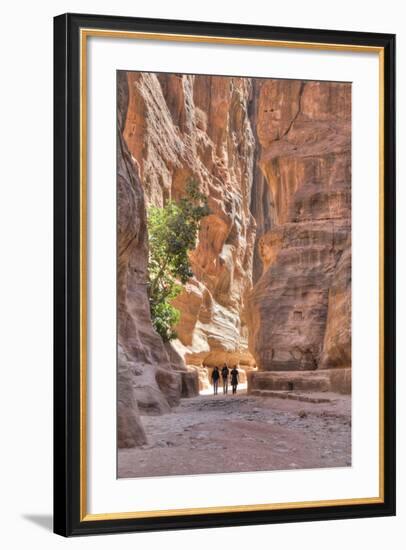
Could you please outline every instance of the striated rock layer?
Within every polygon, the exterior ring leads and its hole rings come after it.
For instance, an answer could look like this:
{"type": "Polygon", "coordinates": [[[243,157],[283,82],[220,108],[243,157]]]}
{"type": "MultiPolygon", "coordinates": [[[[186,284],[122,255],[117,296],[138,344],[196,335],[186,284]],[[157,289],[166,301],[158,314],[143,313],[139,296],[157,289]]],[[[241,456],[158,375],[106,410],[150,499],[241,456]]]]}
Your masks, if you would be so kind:
{"type": "Polygon", "coordinates": [[[349,367],[351,362],[351,247],[350,234],[351,222],[351,84],[335,83],[264,80],[256,82],[258,98],[256,116],[257,138],[261,148],[258,163],[267,182],[270,196],[269,212],[271,229],[264,232],[258,242],[258,250],[262,265],[262,274],[254,286],[247,303],[247,310],[251,350],[260,370],[276,371],[295,370],[309,370],[334,367],[349,367]]]}
{"type": "Polygon", "coordinates": [[[252,365],[253,359],[247,346],[248,330],[243,317],[244,297],[252,285],[252,268],[255,233],[255,221],[250,211],[250,198],[253,179],[255,142],[248,114],[248,106],[252,93],[251,79],[167,74],[128,73],[129,105],[124,136],[130,151],[138,166],[147,204],[161,206],[169,199],[178,199],[184,194],[187,183],[192,179],[198,182],[200,189],[207,197],[211,213],[202,222],[197,248],[189,255],[194,276],[173,303],[182,314],[176,330],[180,340],[173,345],[188,364],[196,366],[221,364],[225,362],[252,365]]]}
{"type": "Polygon", "coordinates": [[[330,390],[338,379],[341,392],[350,387],[351,333],[351,84],[342,83],[311,82],[194,75],[118,72],[118,357],[118,446],[136,446],[146,441],[138,414],[167,412],[182,396],[193,395],[206,385],[211,367],[227,362],[251,371],[256,365],[261,373],[249,372],[248,382],[283,386],[292,371],[296,385],[298,373],[320,369],[325,373],[311,380],[329,380],[330,390]],[[148,251],[146,207],[182,197],[189,179],[194,179],[207,197],[211,213],[203,219],[196,249],[189,254],[194,275],[174,302],[181,315],[177,330],[178,340],[164,346],[151,324],[146,288],[148,251]],[[266,373],[284,373],[266,381],[266,373]]]}
{"type": "Polygon", "coordinates": [[[181,375],[175,372],[160,337],[154,331],[151,323],[148,298],[146,288],[148,252],[145,205],[143,192],[137,171],[122,135],[128,104],[128,88],[126,76],[119,73],[117,91],[117,130],[117,191],[118,195],[117,258],[118,362],[118,447],[132,447],[146,442],[146,436],[139,418],[140,411],[159,412],[167,411],[179,401],[182,386],[181,375]]]}

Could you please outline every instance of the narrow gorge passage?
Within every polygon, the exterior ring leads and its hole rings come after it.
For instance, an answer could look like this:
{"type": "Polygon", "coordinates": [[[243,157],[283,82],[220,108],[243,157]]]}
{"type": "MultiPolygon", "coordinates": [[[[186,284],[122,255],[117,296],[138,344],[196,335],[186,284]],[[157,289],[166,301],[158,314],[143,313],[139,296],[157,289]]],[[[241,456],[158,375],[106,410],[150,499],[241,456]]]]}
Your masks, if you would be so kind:
{"type": "Polygon", "coordinates": [[[169,413],[158,416],[144,416],[142,420],[149,437],[148,444],[132,449],[120,449],[118,457],[118,474],[119,478],[219,473],[248,472],[269,470],[351,466],[351,414],[350,397],[327,393],[311,394],[329,402],[310,403],[287,399],[249,396],[241,389],[236,396],[220,394],[216,395],[202,395],[185,399],[169,413]]]}
{"type": "MultiPolygon", "coordinates": [[[[118,477],[143,477],[351,466],[351,83],[258,78],[119,71],[117,77],[117,268],[118,390],[117,423],[118,477]],[[192,184],[208,211],[201,217],[193,246],[187,249],[188,277],[175,276],[183,285],[158,312],[151,307],[151,272],[156,269],[154,252],[167,237],[154,238],[152,219],[156,212],[170,213],[187,199],[189,207],[181,221],[194,209],[189,188],[192,184]],[[239,393],[223,396],[220,378],[218,395],[213,396],[211,370],[237,367],[240,377],[239,393]],[[176,310],[167,333],[167,319],[176,310]]],[[[163,292],[171,286],[164,280],[163,292]]],[[[173,240],[177,242],[180,224],[173,240]]]]}

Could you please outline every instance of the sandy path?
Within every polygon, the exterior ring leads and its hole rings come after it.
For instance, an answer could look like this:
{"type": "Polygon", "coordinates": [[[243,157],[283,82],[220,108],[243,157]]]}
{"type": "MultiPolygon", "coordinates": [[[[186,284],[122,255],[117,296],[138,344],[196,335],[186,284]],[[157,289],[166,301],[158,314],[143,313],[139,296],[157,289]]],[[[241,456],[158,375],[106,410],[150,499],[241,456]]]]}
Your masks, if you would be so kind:
{"type": "Polygon", "coordinates": [[[160,416],[143,416],[143,422],[150,442],[141,448],[120,450],[118,454],[118,477],[154,476],[305,468],[351,466],[351,402],[350,397],[328,394],[333,399],[331,403],[314,404],[297,401],[248,396],[243,391],[235,396],[205,395],[183,400],[171,413],[160,416]]]}

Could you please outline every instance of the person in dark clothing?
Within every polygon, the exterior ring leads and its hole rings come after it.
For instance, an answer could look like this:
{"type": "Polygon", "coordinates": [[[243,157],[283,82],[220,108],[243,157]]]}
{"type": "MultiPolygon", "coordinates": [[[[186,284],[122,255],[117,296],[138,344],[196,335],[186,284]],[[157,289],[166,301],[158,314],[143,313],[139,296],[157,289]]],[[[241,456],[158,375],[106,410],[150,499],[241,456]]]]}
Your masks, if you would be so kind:
{"type": "Polygon", "coordinates": [[[211,378],[212,380],[214,395],[217,395],[218,393],[218,382],[220,377],[220,373],[218,367],[215,367],[212,372],[211,378]]]}
{"type": "Polygon", "coordinates": [[[230,370],[229,369],[227,365],[228,364],[224,364],[221,373],[223,384],[223,394],[227,394],[228,392],[228,379],[230,370]]]}
{"type": "Polygon", "coordinates": [[[231,377],[232,393],[235,394],[236,394],[239,380],[239,374],[237,369],[235,365],[231,371],[231,377]]]}

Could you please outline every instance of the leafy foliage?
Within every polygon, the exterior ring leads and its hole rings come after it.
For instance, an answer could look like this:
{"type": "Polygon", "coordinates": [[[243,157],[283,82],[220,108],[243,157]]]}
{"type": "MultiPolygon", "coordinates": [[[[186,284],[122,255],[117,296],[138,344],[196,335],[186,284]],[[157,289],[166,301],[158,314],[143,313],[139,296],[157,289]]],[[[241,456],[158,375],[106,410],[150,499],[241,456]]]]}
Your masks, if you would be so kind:
{"type": "Polygon", "coordinates": [[[149,298],[152,322],[155,329],[165,342],[176,338],[174,327],[179,320],[179,311],[170,303],[181,292],[182,287],[193,274],[190,265],[188,253],[196,247],[196,241],[201,219],[210,213],[207,203],[207,198],[198,190],[198,184],[194,181],[190,181],[186,187],[186,195],[177,202],[170,201],[162,208],[151,206],[148,210],[149,256],[149,298]]]}

